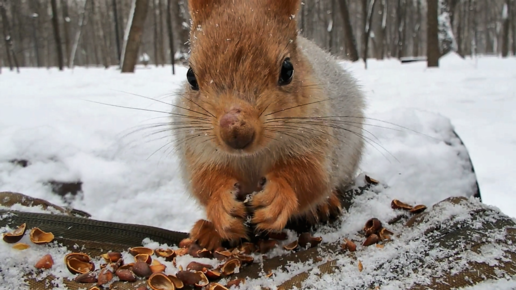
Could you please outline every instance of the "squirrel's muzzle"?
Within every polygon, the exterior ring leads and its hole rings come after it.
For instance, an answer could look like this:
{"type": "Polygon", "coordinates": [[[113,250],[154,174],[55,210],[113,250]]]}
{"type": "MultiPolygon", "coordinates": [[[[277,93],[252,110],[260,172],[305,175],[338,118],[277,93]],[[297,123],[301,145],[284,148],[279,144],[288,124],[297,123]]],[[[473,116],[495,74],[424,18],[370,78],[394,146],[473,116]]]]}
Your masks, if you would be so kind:
{"type": "Polygon", "coordinates": [[[245,114],[243,114],[241,109],[234,108],[222,116],[219,122],[220,130],[220,136],[223,141],[229,146],[234,149],[243,149],[250,145],[253,141],[255,136],[255,130],[251,124],[245,120],[245,114]]]}

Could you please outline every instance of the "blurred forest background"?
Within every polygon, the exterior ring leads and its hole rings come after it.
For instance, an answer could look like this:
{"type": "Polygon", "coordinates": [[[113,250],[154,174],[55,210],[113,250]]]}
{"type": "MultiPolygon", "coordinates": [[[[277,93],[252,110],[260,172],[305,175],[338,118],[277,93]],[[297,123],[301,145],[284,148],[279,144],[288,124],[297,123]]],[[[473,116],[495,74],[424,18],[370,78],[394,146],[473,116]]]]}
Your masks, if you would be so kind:
{"type": "MultiPolygon", "coordinates": [[[[9,67],[14,71],[18,67],[56,67],[91,66],[119,66],[123,72],[132,72],[136,63],[159,66],[176,62],[184,63],[188,56],[189,17],[187,0],[0,0],[0,29],[4,39],[0,43],[0,67],[9,67]]],[[[429,66],[437,66],[439,57],[452,50],[465,57],[476,55],[497,55],[505,57],[516,53],[516,0],[303,0],[300,13],[297,18],[301,33],[335,55],[350,60],[396,58],[404,61],[426,60],[429,66]]]]}

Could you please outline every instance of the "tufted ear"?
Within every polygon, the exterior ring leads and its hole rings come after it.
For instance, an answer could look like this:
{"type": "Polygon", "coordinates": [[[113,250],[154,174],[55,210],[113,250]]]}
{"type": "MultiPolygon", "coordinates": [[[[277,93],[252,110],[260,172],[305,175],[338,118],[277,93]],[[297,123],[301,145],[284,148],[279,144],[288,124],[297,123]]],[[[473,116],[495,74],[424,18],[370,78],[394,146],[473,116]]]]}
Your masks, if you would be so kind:
{"type": "Polygon", "coordinates": [[[195,22],[201,21],[209,17],[213,9],[216,5],[219,5],[222,0],[189,0],[188,3],[190,14],[192,18],[195,22]]]}
{"type": "Polygon", "coordinates": [[[280,15],[283,16],[297,15],[298,12],[300,7],[301,1],[302,0],[267,0],[268,4],[271,9],[280,15]]]}

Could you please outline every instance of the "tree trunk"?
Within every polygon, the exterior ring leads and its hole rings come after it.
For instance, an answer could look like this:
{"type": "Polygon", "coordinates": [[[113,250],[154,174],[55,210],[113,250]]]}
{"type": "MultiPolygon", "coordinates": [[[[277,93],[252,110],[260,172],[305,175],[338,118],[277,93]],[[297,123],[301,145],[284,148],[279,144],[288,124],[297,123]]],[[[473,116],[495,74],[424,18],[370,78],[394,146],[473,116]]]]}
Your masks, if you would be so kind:
{"type": "Polygon", "coordinates": [[[441,54],[439,49],[438,28],[438,0],[427,0],[427,67],[439,67],[439,59],[441,54]]]}
{"type": "Polygon", "coordinates": [[[73,68],[76,54],[84,26],[86,25],[87,19],[87,11],[88,3],[90,2],[89,0],[85,0],[83,11],[81,12],[77,30],[74,43],[69,60],[69,65],[68,63],[69,68],[73,68]]]}
{"type": "Polygon", "coordinates": [[[120,61],[121,55],[120,36],[120,29],[118,16],[117,1],[118,0],[112,0],[113,18],[115,32],[115,36],[117,53],[117,58],[119,65],[121,65],[120,61]]]}
{"type": "Polygon", "coordinates": [[[502,41],[502,57],[507,57],[509,53],[509,34],[510,14],[509,12],[511,7],[510,5],[510,1],[506,0],[502,11],[502,24],[503,28],[502,41]]]}
{"type": "Polygon", "coordinates": [[[158,67],[160,62],[158,48],[159,38],[158,22],[159,14],[159,10],[156,4],[156,0],[151,0],[152,2],[153,14],[152,12],[153,17],[153,21],[154,27],[153,26],[154,40],[153,44],[154,52],[154,62],[156,67],[158,67]]]}
{"type": "Polygon", "coordinates": [[[141,42],[143,32],[144,24],[146,17],[149,4],[148,1],[150,0],[133,0],[133,5],[128,20],[128,25],[126,31],[126,35],[124,38],[124,47],[122,55],[122,73],[130,72],[133,73],[138,59],[138,53],[141,42]]]}
{"type": "Polygon", "coordinates": [[[171,14],[172,16],[172,1],[174,0],[168,0],[167,3],[167,9],[166,18],[167,26],[169,41],[169,48],[171,61],[172,69],[172,74],[175,75],[175,58],[174,37],[173,32],[171,14]]]}
{"type": "Polygon", "coordinates": [[[406,4],[404,0],[398,0],[397,13],[396,11],[397,19],[397,48],[396,52],[397,54],[397,58],[399,58],[403,57],[404,52],[405,40],[405,16],[406,4]]]}
{"type": "Polygon", "coordinates": [[[378,41],[379,45],[379,59],[384,59],[385,57],[386,51],[388,47],[386,36],[387,30],[387,19],[388,13],[386,0],[381,0],[381,4],[380,8],[382,19],[381,17],[380,36],[378,41]]]}
{"type": "Polygon", "coordinates": [[[344,39],[347,52],[349,60],[353,61],[358,61],[359,57],[355,38],[353,32],[352,26],[350,20],[348,6],[346,0],[339,0],[341,14],[343,22],[344,30],[345,36],[344,34],[345,39],[344,39]]]}
{"type": "MultiPolygon", "coordinates": [[[[97,39],[96,43],[99,44],[101,52],[101,57],[103,65],[106,69],[109,68],[109,54],[106,42],[105,40],[103,28],[101,20],[101,12],[98,0],[93,0],[92,11],[94,31],[94,35],[95,39],[97,39]]],[[[101,0],[99,1],[105,1],[101,0]]]]}
{"type": "Polygon", "coordinates": [[[71,51],[70,42],[70,21],[68,5],[67,0],[61,0],[63,19],[63,31],[65,46],[65,54],[67,62],[68,64],[71,51]]]}
{"type": "Polygon", "coordinates": [[[456,39],[457,45],[457,53],[462,56],[464,56],[464,54],[462,44],[463,37],[462,30],[462,24],[464,16],[462,12],[462,6],[460,3],[458,8],[460,9],[455,9],[454,15],[455,13],[456,15],[456,23],[458,20],[457,31],[457,35],[456,39]]]}
{"type": "Polygon", "coordinates": [[[7,13],[5,8],[5,4],[3,0],[0,0],[0,16],[2,17],[2,21],[3,31],[6,48],[6,56],[8,60],[9,65],[11,72],[13,69],[13,63],[16,68],[18,73],[19,73],[19,66],[14,49],[14,45],[12,39],[12,35],[10,26],[9,21],[7,17],[7,13]]]}
{"type": "Polygon", "coordinates": [[[448,52],[457,50],[457,45],[453,31],[453,27],[451,23],[450,13],[450,9],[448,2],[445,0],[438,0],[438,30],[440,43],[439,41],[441,55],[447,54],[448,52]]]}
{"type": "Polygon", "coordinates": [[[58,66],[60,71],[62,71],[64,66],[63,53],[61,43],[61,39],[59,31],[59,24],[57,10],[57,5],[56,0],[51,0],[52,20],[53,30],[56,47],[57,59],[58,66]]]}
{"type": "Polygon", "coordinates": [[[377,1],[375,0],[369,0],[369,5],[367,4],[367,0],[363,0],[364,5],[363,6],[366,12],[364,14],[365,18],[364,22],[363,41],[363,59],[365,66],[366,70],[367,68],[368,46],[372,26],[373,12],[377,1]]]}
{"type": "Polygon", "coordinates": [[[418,58],[419,54],[419,41],[420,37],[421,21],[421,0],[416,0],[416,15],[414,27],[413,32],[413,56],[418,58]]]}
{"type": "Polygon", "coordinates": [[[164,23],[163,18],[163,9],[162,0],[158,0],[158,5],[159,27],[159,38],[160,40],[158,45],[158,49],[160,57],[161,62],[159,63],[163,66],[164,66],[166,62],[166,58],[164,48],[164,34],[163,27],[164,23]]]}
{"type": "Polygon", "coordinates": [[[512,55],[516,55],[516,1],[512,0],[511,1],[510,20],[511,24],[512,34],[512,55]]]}

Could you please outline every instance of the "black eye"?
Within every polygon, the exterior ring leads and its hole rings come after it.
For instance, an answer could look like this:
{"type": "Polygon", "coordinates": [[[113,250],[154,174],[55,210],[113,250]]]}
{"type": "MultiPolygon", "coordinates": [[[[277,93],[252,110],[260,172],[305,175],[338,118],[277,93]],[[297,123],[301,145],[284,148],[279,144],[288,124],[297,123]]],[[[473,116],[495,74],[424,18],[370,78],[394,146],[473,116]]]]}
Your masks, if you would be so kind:
{"type": "Polygon", "coordinates": [[[196,77],[192,69],[193,68],[189,68],[187,72],[187,79],[193,90],[199,90],[199,88],[196,77]]]}
{"type": "Polygon", "coordinates": [[[291,83],[293,76],[294,72],[294,68],[291,62],[290,63],[290,58],[286,58],[283,62],[282,65],[279,79],[278,84],[281,86],[287,85],[291,83]]]}

